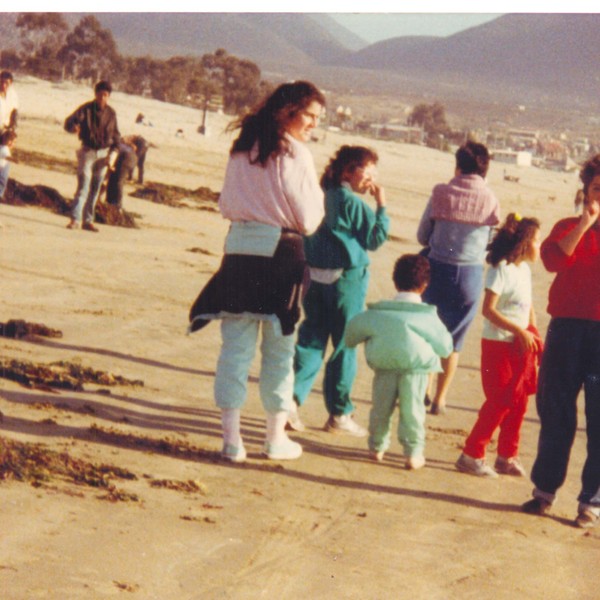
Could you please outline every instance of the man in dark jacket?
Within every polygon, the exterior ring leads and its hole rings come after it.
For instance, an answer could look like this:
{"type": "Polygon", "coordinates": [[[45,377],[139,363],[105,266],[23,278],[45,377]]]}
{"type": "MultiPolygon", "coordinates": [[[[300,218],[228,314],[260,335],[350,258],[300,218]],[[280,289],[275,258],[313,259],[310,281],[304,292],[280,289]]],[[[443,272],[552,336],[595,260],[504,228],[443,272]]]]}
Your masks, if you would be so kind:
{"type": "Polygon", "coordinates": [[[115,110],[107,104],[112,88],[108,81],[99,81],[95,87],[95,100],[83,104],[65,120],[64,129],[70,133],[76,133],[81,141],[81,148],[77,151],[78,165],[78,184],[71,219],[67,227],[71,229],[79,228],[83,219],[83,229],[96,232],[99,230],[93,225],[96,201],[110,162],[116,160],[120,138],[115,110]]]}

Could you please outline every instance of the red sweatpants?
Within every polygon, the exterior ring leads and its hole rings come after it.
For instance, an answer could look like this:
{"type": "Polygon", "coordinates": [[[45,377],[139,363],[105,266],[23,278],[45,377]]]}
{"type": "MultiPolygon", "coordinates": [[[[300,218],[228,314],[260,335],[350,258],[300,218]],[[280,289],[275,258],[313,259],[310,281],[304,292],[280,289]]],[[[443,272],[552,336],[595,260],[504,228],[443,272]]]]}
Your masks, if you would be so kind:
{"type": "Polygon", "coordinates": [[[517,455],[520,437],[520,430],[527,408],[529,394],[535,393],[537,382],[536,352],[523,353],[518,342],[506,342],[482,339],[481,368],[482,385],[486,399],[479,412],[479,416],[466,442],[463,450],[468,456],[479,459],[485,457],[485,450],[495,430],[500,427],[498,442],[498,455],[508,459],[517,455]]]}

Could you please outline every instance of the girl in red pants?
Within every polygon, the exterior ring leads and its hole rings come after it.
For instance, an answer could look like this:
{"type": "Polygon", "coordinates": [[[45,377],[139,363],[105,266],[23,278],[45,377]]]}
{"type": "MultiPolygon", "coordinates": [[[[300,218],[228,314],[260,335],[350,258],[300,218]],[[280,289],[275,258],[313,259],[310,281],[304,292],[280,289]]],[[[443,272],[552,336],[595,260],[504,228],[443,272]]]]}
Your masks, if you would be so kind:
{"type": "Polygon", "coordinates": [[[541,351],[542,342],[536,327],[532,303],[530,263],[539,258],[540,237],[539,222],[533,218],[523,218],[511,212],[489,246],[486,259],[490,266],[487,272],[482,313],[484,317],[482,340],[481,371],[483,389],[486,399],[456,465],[457,470],[482,477],[497,477],[497,473],[524,476],[525,472],[518,458],[520,429],[527,408],[528,396],[535,393],[537,381],[537,357],[541,351]],[[485,461],[485,450],[494,432],[499,426],[500,430],[498,441],[498,454],[493,470],[485,461]]]}

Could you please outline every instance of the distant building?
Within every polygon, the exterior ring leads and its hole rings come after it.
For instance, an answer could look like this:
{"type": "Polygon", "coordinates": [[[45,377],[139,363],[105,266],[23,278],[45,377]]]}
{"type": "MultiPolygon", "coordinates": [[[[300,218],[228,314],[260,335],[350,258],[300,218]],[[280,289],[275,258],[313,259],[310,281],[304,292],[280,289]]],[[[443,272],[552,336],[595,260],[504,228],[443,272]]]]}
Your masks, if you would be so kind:
{"type": "Polygon", "coordinates": [[[371,124],[370,129],[375,138],[390,139],[406,143],[417,144],[424,144],[425,134],[423,129],[419,127],[415,127],[393,124],[371,124]]]}
{"type": "Polygon", "coordinates": [[[506,134],[507,140],[510,146],[518,150],[533,148],[537,146],[540,134],[539,131],[524,129],[509,129],[506,134]]]}
{"type": "Polygon", "coordinates": [[[527,167],[532,165],[532,153],[525,151],[515,151],[502,149],[492,151],[492,159],[496,161],[517,166],[527,167]]]}

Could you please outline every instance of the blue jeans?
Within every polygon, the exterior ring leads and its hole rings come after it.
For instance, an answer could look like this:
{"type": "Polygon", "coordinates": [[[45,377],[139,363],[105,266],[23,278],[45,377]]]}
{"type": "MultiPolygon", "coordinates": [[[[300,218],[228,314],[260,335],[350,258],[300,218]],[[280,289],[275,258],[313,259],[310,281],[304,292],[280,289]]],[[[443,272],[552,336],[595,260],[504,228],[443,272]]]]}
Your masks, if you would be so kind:
{"type": "Polygon", "coordinates": [[[577,319],[554,318],[550,322],[540,369],[536,402],[541,424],[537,455],[531,474],[531,478],[536,487],[533,494],[552,501],[556,492],[565,481],[570,453],[577,427],[577,396],[583,386],[587,427],[587,455],[582,474],[582,488],[578,499],[580,503],[600,506],[600,322],[577,319]]]}
{"type": "Polygon", "coordinates": [[[84,223],[93,223],[94,219],[95,207],[99,194],[101,185],[104,179],[107,169],[108,164],[107,159],[109,152],[108,148],[97,150],[82,147],[77,151],[78,165],[78,170],[77,174],[78,182],[77,190],[75,196],[72,217],[76,222],[81,222],[83,217],[84,223]]]}
{"type": "Polygon", "coordinates": [[[10,167],[10,162],[9,164],[8,160],[6,165],[0,168],[0,199],[2,199],[7,185],[10,167]]]}

